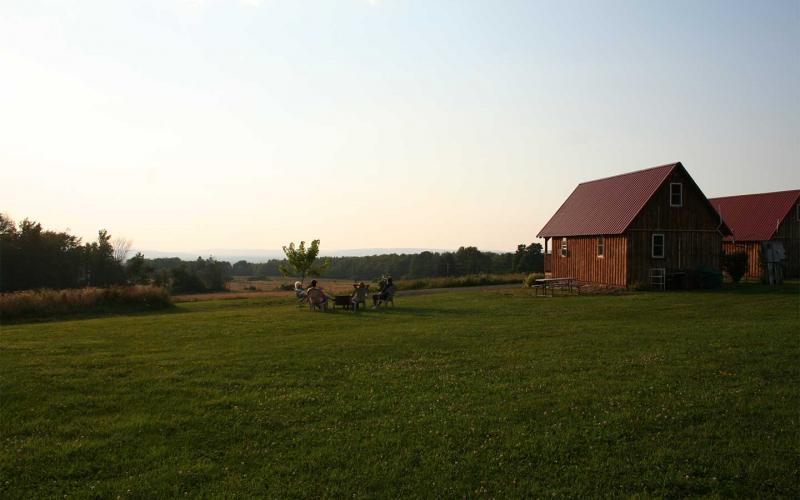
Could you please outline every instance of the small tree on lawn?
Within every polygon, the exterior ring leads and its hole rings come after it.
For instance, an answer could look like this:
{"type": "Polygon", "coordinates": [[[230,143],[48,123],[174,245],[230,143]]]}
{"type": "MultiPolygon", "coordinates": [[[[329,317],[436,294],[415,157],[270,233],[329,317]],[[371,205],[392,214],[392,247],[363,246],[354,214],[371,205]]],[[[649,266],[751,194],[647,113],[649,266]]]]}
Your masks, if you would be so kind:
{"type": "Polygon", "coordinates": [[[293,242],[287,246],[283,246],[283,250],[286,256],[287,263],[280,266],[279,269],[284,276],[295,275],[299,275],[302,284],[307,276],[319,276],[331,263],[327,261],[315,266],[315,262],[319,253],[319,248],[320,240],[318,239],[312,241],[308,248],[303,240],[297,247],[293,242]]]}

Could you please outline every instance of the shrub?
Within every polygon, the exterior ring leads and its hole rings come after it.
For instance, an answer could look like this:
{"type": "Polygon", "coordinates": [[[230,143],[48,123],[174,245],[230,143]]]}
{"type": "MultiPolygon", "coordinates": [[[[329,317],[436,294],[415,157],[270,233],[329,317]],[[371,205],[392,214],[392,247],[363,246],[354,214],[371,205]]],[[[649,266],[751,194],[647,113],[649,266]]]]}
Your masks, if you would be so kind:
{"type": "Polygon", "coordinates": [[[47,290],[25,291],[4,294],[0,294],[0,319],[5,320],[28,318],[37,318],[93,312],[112,312],[159,309],[172,306],[171,298],[166,288],[147,286],[131,286],[129,287],[91,288],[60,290],[47,290]]]}
{"type": "Polygon", "coordinates": [[[648,283],[636,280],[637,281],[632,281],[628,286],[629,291],[630,290],[639,291],[647,291],[651,289],[651,288],[648,283]]]}
{"type": "Polygon", "coordinates": [[[177,267],[170,270],[170,288],[173,293],[199,293],[221,291],[225,290],[225,283],[231,279],[227,271],[228,263],[215,260],[212,256],[207,259],[198,258],[196,261],[188,262],[183,262],[177,267]]]}
{"type": "Polygon", "coordinates": [[[705,266],[700,266],[693,273],[694,282],[697,288],[708,289],[719,288],[721,285],[723,280],[722,273],[718,270],[705,266]]]}
{"type": "Polygon", "coordinates": [[[723,254],[721,257],[722,269],[728,273],[734,283],[739,283],[742,278],[747,272],[749,268],[748,255],[746,252],[738,252],[730,254],[723,254]]]}

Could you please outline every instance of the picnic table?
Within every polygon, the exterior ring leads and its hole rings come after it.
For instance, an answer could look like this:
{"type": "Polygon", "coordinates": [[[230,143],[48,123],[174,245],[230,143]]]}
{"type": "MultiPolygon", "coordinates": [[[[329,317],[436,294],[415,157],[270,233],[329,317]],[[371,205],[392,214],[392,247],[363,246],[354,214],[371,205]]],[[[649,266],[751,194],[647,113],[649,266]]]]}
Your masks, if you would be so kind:
{"type": "Polygon", "coordinates": [[[552,296],[555,289],[566,289],[571,294],[574,288],[579,294],[579,287],[576,278],[572,277],[560,277],[556,278],[544,278],[536,279],[531,286],[535,291],[537,297],[541,289],[546,297],[547,291],[550,290],[550,295],[552,296]]]}

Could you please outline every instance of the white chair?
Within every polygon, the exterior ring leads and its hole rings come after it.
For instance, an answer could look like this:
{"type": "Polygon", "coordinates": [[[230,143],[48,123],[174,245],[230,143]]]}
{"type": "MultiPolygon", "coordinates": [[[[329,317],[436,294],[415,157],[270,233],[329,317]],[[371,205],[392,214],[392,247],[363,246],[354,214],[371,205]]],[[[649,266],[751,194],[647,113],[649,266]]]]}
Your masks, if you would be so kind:
{"type": "Polygon", "coordinates": [[[665,290],[666,280],[666,272],[665,268],[650,268],[649,271],[649,280],[650,286],[656,289],[661,290],[665,290]]]}
{"type": "Polygon", "coordinates": [[[302,307],[307,300],[307,296],[305,290],[300,289],[296,289],[295,291],[297,300],[297,304],[298,308],[302,307]]]}

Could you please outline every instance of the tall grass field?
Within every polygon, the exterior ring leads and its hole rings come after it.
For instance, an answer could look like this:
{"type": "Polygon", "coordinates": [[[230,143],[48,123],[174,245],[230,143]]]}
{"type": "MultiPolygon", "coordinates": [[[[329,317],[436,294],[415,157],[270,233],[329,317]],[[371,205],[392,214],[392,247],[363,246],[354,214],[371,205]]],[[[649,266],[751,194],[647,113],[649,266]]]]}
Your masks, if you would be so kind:
{"type": "Polygon", "coordinates": [[[0,294],[0,321],[37,320],[52,317],[86,314],[138,312],[168,308],[172,306],[172,300],[168,291],[160,286],[121,286],[105,288],[83,288],[59,290],[31,290],[0,294]]]}
{"type": "Polygon", "coordinates": [[[800,488],[800,340],[799,293],[796,285],[775,289],[747,285],[716,291],[535,298],[525,289],[470,290],[397,297],[395,308],[358,312],[312,313],[285,296],[183,303],[162,312],[2,326],[0,340],[0,494],[3,498],[322,497],[396,497],[691,496],[796,497],[800,488]]]}

